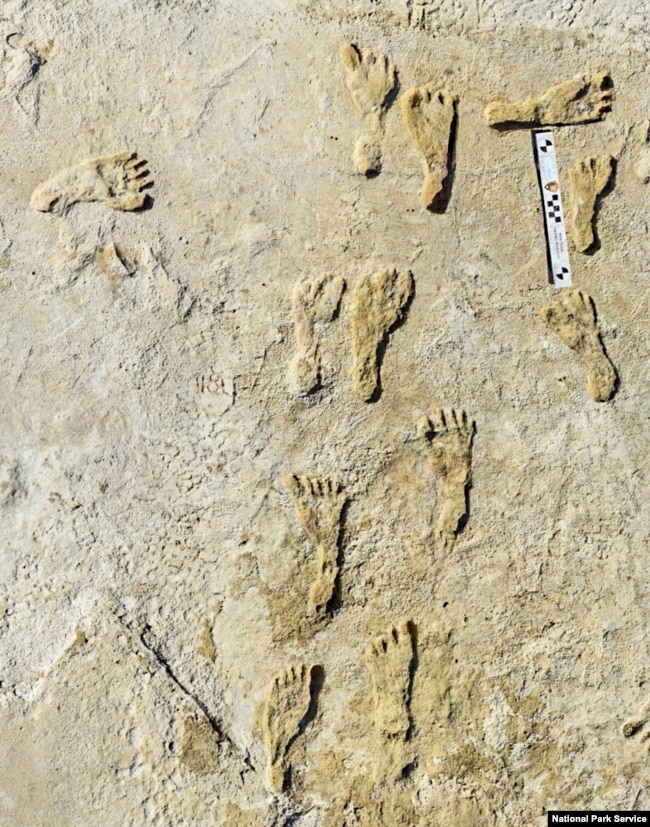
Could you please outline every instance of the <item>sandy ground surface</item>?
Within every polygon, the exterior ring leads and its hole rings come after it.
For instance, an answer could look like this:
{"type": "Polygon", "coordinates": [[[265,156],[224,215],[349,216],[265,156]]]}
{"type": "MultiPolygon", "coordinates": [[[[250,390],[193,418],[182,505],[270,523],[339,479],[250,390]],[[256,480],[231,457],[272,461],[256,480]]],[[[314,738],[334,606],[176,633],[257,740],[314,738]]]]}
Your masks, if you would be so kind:
{"type": "Polygon", "coordinates": [[[641,2],[468,0],[5,0],[0,11],[0,266],[2,369],[0,376],[0,824],[10,827],[271,827],[544,825],[547,808],[650,809],[650,744],[648,544],[649,308],[649,9],[641,2]],[[548,284],[544,221],[528,123],[500,130],[485,123],[489,112],[564,121],[554,131],[575,292],[548,284]],[[579,82],[542,98],[545,89],[578,76],[579,82]],[[605,185],[588,171],[602,168],[614,159],[605,185]]]}

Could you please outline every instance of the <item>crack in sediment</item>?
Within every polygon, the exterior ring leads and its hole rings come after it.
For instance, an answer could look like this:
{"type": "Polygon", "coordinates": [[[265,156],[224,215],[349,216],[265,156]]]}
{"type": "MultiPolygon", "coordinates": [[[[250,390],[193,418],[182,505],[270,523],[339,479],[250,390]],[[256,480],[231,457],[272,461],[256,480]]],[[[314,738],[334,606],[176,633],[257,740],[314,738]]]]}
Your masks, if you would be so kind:
{"type": "Polygon", "coordinates": [[[241,754],[244,763],[250,770],[257,771],[251,762],[249,753],[234,742],[232,738],[225,732],[222,725],[212,714],[207,707],[176,675],[167,659],[155,648],[146,641],[145,634],[151,631],[148,625],[140,632],[135,631],[125,619],[113,613],[118,622],[126,629],[132,638],[136,640],[139,645],[165,676],[204,716],[220,739],[225,741],[230,747],[241,754]]]}

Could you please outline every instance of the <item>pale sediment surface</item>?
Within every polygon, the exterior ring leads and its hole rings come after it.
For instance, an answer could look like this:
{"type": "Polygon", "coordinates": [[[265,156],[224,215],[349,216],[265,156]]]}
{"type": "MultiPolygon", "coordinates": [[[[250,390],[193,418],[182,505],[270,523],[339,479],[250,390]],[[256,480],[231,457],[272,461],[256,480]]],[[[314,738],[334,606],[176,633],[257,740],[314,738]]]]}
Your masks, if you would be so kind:
{"type": "Polygon", "coordinates": [[[650,309],[647,164],[650,9],[640,2],[516,0],[6,0],[0,10],[2,376],[0,447],[0,824],[12,827],[242,826],[545,825],[547,808],[650,809],[650,599],[647,586],[650,309]],[[616,93],[604,118],[554,129],[566,213],[569,170],[586,157],[613,156],[617,166],[597,210],[597,246],[586,255],[571,248],[574,287],[593,300],[589,353],[605,353],[617,376],[611,399],[596,402],[588,391],[589,363],[539,317],[559,296],[547,282],[542,206],[528,129],[490,129],[482,113],[495,100],[521,101],[606,66],[616,93]],[[401,117],[399,95],[430,83],[457,99],[445,195],[436,213],[422,207],[423,161],[401,117]],[[396,84],[381,105],[360,116],[340,54],[347,43],[377,57],[368,73],[395,66],[396,84]],[[303,349],[316,387],[291,381],[296,349],[295,286],[326,277],[342,287],[323,312],[313,311],[303,349]],[[359,319],[358,285],[386,271],[412,274],[413,291],[384,297],[400,309],[387,336],[373,318],[359,319]],[[368,402],[355,389],[353,358],[363,326],[378,344],[365,350],[378,384],[368,402]],[[373,178],[360,174],[352,153],[365,133],[382,152],[373,178]],[[298,511],[287,475],[317,481],[298,511]],[[312,583],[322,581],[327,606],[309,599],[312,583]]]}

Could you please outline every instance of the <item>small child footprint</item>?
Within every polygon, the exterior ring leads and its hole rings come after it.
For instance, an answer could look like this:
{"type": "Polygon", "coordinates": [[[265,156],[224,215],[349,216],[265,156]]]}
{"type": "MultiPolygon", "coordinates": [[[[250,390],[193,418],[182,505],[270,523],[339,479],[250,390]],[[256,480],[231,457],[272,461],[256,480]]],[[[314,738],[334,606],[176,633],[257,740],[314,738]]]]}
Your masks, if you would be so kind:
{"type": "Polygon", "coordinates": [[[613,395],[616,389],[617,377],[616,371],[605,351],[597,324],[595,306],[590,296],[576,289],[566,289],[550,306],[540,309],[541,317],[566,345],[578,354],[585,369],[588,393],[593,400],[599,402],[608,401],[613,395]]]}
{"type": "Polygon", "coordinates": [[[381,169],[381,143],[384,131],[384,116],[388,103],[389,96],[396,84],[396,74],[394,65],[389,58],[381,54],[377,55],[367,49],[361,50],[353,44],[346,44],[341,51],[342,60],[346,70],[346,84],[351,94],[353,102],[360,114],[364,132],[358,139],[355,147],[354,158],[359,172],[367,176],[377,175],[381,169]]]}
{"type": "Polygon", "coordinates": [[[424,86],[408,90],[400,99],[402,115],[413,142],[421,157],[425,177],[422,192],[423,205],[426,209],[435,210],[444,186],[450,173],[451,144],[456,113],[457,98],[432,82],[424,86]]]}
{"type": "Polygon", "coordinates": [[[301,663],[295,666],[288,667],[272,678],[267,687],[262,714],[263,739],[269,753],[269,762],[267,776],[271,789],[276,792],[282,792],[285,787],[285,778],[288,767],[287,755],[289,748],[295,739],[303,730],[311,702],[311,689],[313,668],[301,663]]]}
{"type": "Polygon", "coordinates": [[[114,155],[91,159],[63,170],[47,181],[38,185],[31,196],[30,205],[35,210],[46,212],[55,212],[62,215],[75,203],[101,201],[114,210],[131,211],[142,208],[148,195],[144,192],[154,184],[146,167],[147,162],[139,158],[136,153],[127,152],[114,155]]]}
{"type": "Polygon", "coordinates": [[[436,536],[449,548],[464,525],[468,515],[468,490],[471,480],[471,467],[472,445],[476,422],[468,419],[465,411],[452,409],[448,414],[441,410],[432,418],[425,416],[419,419],[416,426],[419,435],[428,442],[427,461],[432,472],[440,478],[440,510],[435,529],[436,536]]]}

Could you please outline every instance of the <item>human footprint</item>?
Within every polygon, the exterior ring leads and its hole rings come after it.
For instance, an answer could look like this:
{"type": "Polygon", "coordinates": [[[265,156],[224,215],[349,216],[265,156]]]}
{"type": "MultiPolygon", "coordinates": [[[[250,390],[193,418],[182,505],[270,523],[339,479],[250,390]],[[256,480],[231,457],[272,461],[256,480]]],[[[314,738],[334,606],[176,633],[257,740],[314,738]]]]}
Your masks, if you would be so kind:
{"type": "Polygon", "coordinates": [[[594,401],[608,401],[613,395],[616,388],[617,374],[604,349],[597,324],[595,307],[592,298],[576,289],[567,289],[549,306],[541,309],[540,314],[546,323],[568,347],[577,352],[585,368],[588,393],[594,401]]]}
{"type": "Polygon", "coordinates": [[[36,123],[38,122],[40,92],[38,83],[34,83],[39,73],[40,67],[47,62],[44,53],[47,49],[41,49],[21,33],[15,32],[3,38],[6,45],[0,48],[0,96],[14,100],[24,112],[36,123]]]}
{"type": "Polygon", "coordinates": [[[317,547],[317,577],[310,587],[310,604],[316,614],[324,614],[332,597],[339,570],[338,562],[341,513],[347,499],[339,482],[317,477],[309,477],[290,474],[286,476],[286,482],[295,504],[299,520],[311,542],[317,547]]]}
{"type": "Polygon", "coordinates": [[[403,118],[413,142],[421,157],[425,177],[422,192],[422,196],[424,207],[431,210],[435,208],[450,173],[450,164],[452,148],[451,144],[456,113],[457,98],[432,82],[424,86],[410,89],[401,96],[400,103],[403,118]]]}
{"type": "Polygon", "coordinates": [[[388,57],[374,53],[367,49],[360,49],[353,44],[347,44],[342,48],[341,55],[346,71],[346,83],[356,107],[360,114],[364,131],[357,140],[354,152],[354,158],[359,172],[368,176],[376,175],[381,169],[381,142],[384,131],[384,116],[388,102],[388,98],[396,83],[395,67],[388,57]]]}
{"type": "Polygon", "coordinates": [[[301,663],[284,669],[269,681],[265,695],[262,716],[263,739],[269,753],[269,762],[267,776],[271,788],[276,792],[284,791],[286,773],[288,768],[287,753],[292,743],[300,733],[311,704],[311,689],[313,668],[301,663]]]}
{"type": "Polygon", "coordinates": [[[556,84],[539,95],[514,103],[507,101],[495,101],[487,105],[482,115],[489,126],[499,129],[548,125],[562,125],[586,123],[602,119],[611,108],[611,104],[615,97],[612,80],[607,67],[602,67],[587,74],[582,74],[556,84]]]}
{"type": "Polygon", "coordinates": [[[378,774],[395,780],[401,776],[408,759],[404,746],[411,726],[410,711],[410,698],[412,678],[411,669],[414,656],[413,625],[412,620],[405,620],[397,627],[393,626],[384,634],[376,638],[367,649],[365,657],[372,685],[375,731],[379,742],[377,752],[379,757],[378,774]]]}
{"type": "Polygon", "coordinates": [[[615,167],[615,159],[610,154],[596,157],[587,157],[578,162],[576,166],[568,170],[570,189],[569,194],[572,231],[574,242],[577,249],[583,253],[593,246],[595,239],[593,226],[595,218],[596,201],[609,182],[615,167]]]}
{"type": "Polygon", "coordinates": [[[463,526],[468,516],[468,490],[471,480],[471,466],[472,446],[475,424],[473,420],[469,420],[465,411],[452,409],[447,413],[440,409],[431,419],[427,416],[420,418],[416,424],[418,433],[427,443],[427,461],[431,470],[440,480],[440,508],[435,530],[437,538],[443,541],[445,546],[450,546],[463,526]]]}
{"type": "Polygon", "coordinates": [[[324,275],[310,281],[305,281],[295,286],[292,295],[292,307],[295,324],[296,338],[296,350],[290,366],[290,378],[295,389],[302,394],[308,394],[320,385],[321,373],[320,347],[315,334],[316,325],[322,325],[331,322],[337,312],[342,294],[345,288],[344,278],[324,275]]]}
{"type": "Polygon", "coordinates": [[[153,185],[149,171],[146,167],[147,162],[139,158],[136,153],[126,152],[114,155],[91,159],[63,170],[47,181],[38,185],[30,199],[30,205],[33,209],[46,212],[55,212],[62,215],[75,203],[101,201],[115,210],[130,211],[138,209],[144,205],[147,196],[145,191],[153,185]]]}
{"type": "Polygon", "coordinates": [[[367,275],[360,278],[355,288],[350,326],[350,333],[353,357],[352,377],[355,394],[364,401],[370,401],[377,390],[379,382],[379,348],[392,327],[403,317],[407,305],[413,293],[414,285],[411,271],[398,272],[393,268],[380,271],[373,276],[367,275]]]}

